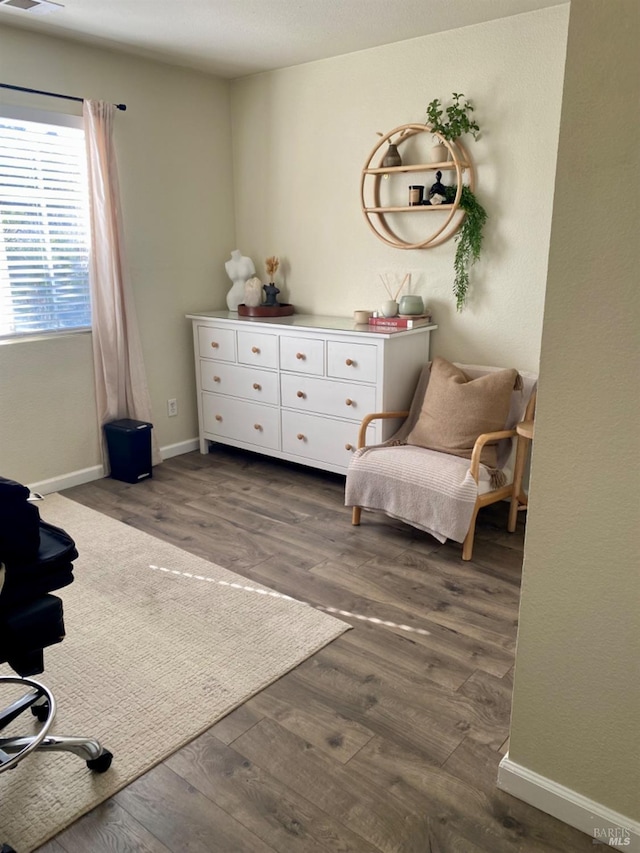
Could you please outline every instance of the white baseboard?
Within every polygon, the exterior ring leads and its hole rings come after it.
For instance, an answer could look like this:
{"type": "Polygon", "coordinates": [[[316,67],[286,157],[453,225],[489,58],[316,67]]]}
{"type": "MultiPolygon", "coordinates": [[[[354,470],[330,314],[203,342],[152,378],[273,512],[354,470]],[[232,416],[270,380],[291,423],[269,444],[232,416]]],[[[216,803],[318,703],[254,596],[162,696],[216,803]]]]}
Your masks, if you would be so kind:
{"type": "MultiPolygon", "coordinates": [[[[49,494],[99,479],[103,478],[104,470],[102,465],[97,465],[89,468],[79,470],[45,480],[27,484],[32,491],[44,494],[49,494]]],[[[199,439],[195,438],[159,448],[162,458],[166,459],[199,449],[199,439]]]]}
{"type": "Polygon", "coordinates": [[[59,491],[99,479],[104,476],[104,470],[102,465],[98,465],[87,468],[41,481],[27,484],[31,491],[43,494],[48,494],[59,491]]]}
{"type": "Polygon", "coordinates": [[[194,438],[192,439],[165,446],[160,448],[163,459],[167,459],[176,456],[184,454],[195,450],[199,450],[199,438],[194,438]]]}
{"type": "Polygon", "coordinates": [[[508,754],[500,761],[497,783],[498,788],[555,817],[585,833],[595,841],[599,840],[603,845],[633,853],[640,851],[640,823],[629,818],[615,811],[512,761],[508,754]]]}

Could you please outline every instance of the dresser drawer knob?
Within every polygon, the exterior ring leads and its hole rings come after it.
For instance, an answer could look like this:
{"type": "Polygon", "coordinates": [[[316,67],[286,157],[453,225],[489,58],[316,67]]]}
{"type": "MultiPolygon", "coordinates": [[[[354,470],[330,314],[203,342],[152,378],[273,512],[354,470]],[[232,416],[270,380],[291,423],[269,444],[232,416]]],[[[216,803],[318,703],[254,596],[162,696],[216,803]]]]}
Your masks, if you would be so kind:
{"type": "Polygon", "coordinates": [[[218,415],[215,415],[215,420],[219,422],[221,422],[223,419],[221,415],[220,414],[216,414],[218,415]]]}
{"type": "Polygon", "coordinates": [[[213,380],[215,383],[219,383],[221,380],[219,376],[213,376],[213,380]]]}
{"type": "Polygon", "coordinates": [[[300,360],[304,360],[306,359],[306,355],[305,354],[301,352],[297,352],[296,355],[296,359],[300,360]]]}
{"type": "Polygon", "coordinates": [[[301,433],[298,433],[297,435],[297,439],[301,441],[305,440],[305,435],[301,433]]]}
{"type": "Polygon", "coordinates": [[[345,364],[348,366],[356,366],[356,362],[350,358],[348,358],[345,360],[345,364]]]}
{"type": "Polygon", "coordinates": [[[253,389],[258,391],[262,390],[262,386],[258,383],[253,383],[253,389]]]}
{"type": "Polygon", "coordinates": [[[254,423],[254,430],[261,431],[262,431],[263,428],[262,425],[256,423],[255,425],[254,423]]]}
{"type": "Polygon", "coordinates": [[[353,404],[353,403],[352,399],[348,398],[345,400],[345,404],[348,406],[352,406],[353,404]]]}
{"type": "Polygon", "coordinates": [[[211,347],[214,348],[214,349],[219,348],[219,343],[215,341],[211,341],[211,347]]]}
{"type": "Polygon", "coordinates": [[[349,443],[345,444],[345,450],[349,451],[353,451],[354,449],[353,445],[349,443]]]}
{"type": "Polygon", "coordinates": [[[297,392],[297,397],[302,399],[306,398],[306,393],[300,390],[298,391],[297,392]]]}
{"type": "Polygon", "coordinates": [[[259,354],[260,353],[260,349],[258,347],[254,346],[251,348],[251,352],[255,354],[259,354]]]}

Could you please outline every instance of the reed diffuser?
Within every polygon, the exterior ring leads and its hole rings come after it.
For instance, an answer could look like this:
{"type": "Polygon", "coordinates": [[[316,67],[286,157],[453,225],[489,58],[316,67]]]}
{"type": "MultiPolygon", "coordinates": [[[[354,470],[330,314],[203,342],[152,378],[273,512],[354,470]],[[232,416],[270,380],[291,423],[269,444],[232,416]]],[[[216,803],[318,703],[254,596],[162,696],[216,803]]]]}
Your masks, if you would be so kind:
{"type": "Polygon", "coordinates": [[[380,278],[387,294],[389,298],[381,305],[381,313],[386,317],[392,317],[397,315],[399,309],[398,298],[402,290],[406,283],[410,284],[411,278],[411,274],[407,272],[398,287],[394,290],[388,281],[387,274],[384,275],[380,274],[380,278]]]}

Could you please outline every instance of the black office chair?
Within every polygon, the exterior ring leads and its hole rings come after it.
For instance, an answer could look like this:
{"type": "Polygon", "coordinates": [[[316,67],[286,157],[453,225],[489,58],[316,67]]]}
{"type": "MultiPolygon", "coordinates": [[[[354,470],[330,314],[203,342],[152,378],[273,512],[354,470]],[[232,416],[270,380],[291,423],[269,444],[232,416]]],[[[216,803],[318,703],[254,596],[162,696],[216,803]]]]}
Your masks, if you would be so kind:
{"type": "MultiPolygon", "coordinates": [[[[44,671],[44,648],[62,641],[65,636],[62,601],[50,592],[73,583],[73,562],[78,556],[73,539],[63,530],[43,521],[28,489],[15,481],[0,478],[0,663],[7,662],[18,676],[0,676],[0,686],[14,684],[26,688],[26,692],[0,711],[0,732],[27,710],[42,723],[38,733],[22,736],[0,737],[0,773],[14,767],[34,750],[68,751],[84,759],[89,769],[99,773],[105,772],[111,765],[113,755],[92,738],[50,736],[48,732],[54,719],[56,707],[53,695],[45,686],[30,677],[44,671]]],[[[0,853],[10,853],[11,847],[2,845],[0,853]]]]}

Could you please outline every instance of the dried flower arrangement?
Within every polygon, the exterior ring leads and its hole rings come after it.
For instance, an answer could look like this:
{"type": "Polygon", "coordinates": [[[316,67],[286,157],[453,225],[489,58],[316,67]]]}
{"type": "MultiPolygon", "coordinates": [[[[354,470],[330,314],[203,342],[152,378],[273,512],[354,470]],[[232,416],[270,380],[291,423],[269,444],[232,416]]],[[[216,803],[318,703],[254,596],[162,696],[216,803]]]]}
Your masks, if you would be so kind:
{"type": "Polygon", "coordinates": [[[279,267],[279,258],[275,256],[271,256],[266,259],[265,264],[266,270],[268,277],[270,283],[273,283],[274,278],[277,271],[279,267]]]}

